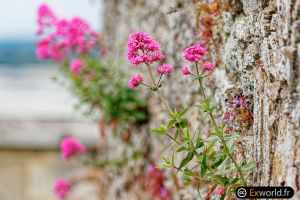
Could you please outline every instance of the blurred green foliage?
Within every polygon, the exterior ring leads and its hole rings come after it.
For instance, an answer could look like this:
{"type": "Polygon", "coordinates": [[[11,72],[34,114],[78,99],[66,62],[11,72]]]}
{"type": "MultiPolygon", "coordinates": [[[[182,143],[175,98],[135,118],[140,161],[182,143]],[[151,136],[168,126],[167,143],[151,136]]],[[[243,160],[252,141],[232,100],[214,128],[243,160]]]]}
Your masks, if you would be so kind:
{"type": "Polygon", "coordinates": [[[69,61],[66,61],[62,70],[65,76],[71,80],[71,89],[75,95],[80,99],[79,104],[75,107],[80,108],[87,104],[89,110],[85,110],[85,114],[92,114],[96,112],[101,112],[106,123],[116,122],[120,128],[127,123],[143,123],[147,121],[147,102],[139,96],[138,90],[133,90],[128,87],[127,82],[126,73],[122,71],[116,66],[107,61],[95,59],[88,56],[86,56],[80,59],[83,61],[84,65],[78,75],[74,75],[70,73],[70,65],[69,61]]]}

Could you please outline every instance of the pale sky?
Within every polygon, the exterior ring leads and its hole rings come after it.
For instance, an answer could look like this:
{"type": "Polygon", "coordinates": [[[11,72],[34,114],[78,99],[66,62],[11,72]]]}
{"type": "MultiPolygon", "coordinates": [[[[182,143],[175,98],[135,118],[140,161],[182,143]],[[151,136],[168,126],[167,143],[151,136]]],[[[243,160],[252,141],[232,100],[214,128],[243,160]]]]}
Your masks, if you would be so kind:
{"type": "Polygon", "coordinates": [[[37,9],[40,4],[45,3],[53,10],[57,17],[70,18],[74,16],[79,16],[88,21],[92,27],[96,30],[100,30],[102,22],[101,20],[102,2],[104,0],[1,0],[0,13],[0,40],[12,38],[14,39],[31,38],[35,37],[35,32],[37,28],[36,22],[37,14],[37,9]]]}

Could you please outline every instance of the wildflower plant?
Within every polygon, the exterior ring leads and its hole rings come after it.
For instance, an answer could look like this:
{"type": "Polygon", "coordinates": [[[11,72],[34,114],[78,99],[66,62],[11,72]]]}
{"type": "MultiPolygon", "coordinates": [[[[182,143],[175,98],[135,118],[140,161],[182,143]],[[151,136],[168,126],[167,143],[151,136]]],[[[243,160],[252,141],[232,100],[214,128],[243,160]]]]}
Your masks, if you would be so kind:
{"type": "Polygon", "coordinates": [[[37,34],[39,38],[36,49],[37,57],[41,60],[51,60],[61,65],[61,70],[63,74],[70,82],[70,87],[72,91],[79,99],[79,104],[75,107],[80,108],[87,108],[82,106],[88,105],[88,109],[84,112],[87,114],[97,114],[101,113],[106,123],[117,122],[120,131],[125,123],[139,123],[147,120],[147,106],[146,101],[138,97],[138,92],[130,90],[127,86],[125,75],[127,74],[117,69],[116,64],[103,56],[104,49],[102,48],[99,40],[100,34],[93,30],[87,22],[79,17],[74,17],[70,20],[58,18],[54,13],[47,5],[43,4],[38,8],[38,27],[37,34]]]}
{"type": "Polygon", "coordinates": [[[177,172],[181,172],[183,178],[186,183],[191,182],[195,183],[199,192],[200,186],[207,185],[211,186],[206,195],[207,199],[213,194],[221,196],[221,199],[229,199],[234,195],[236,187],[248,185],[248,177],[251,172],[252,166],[252,162],[245,163],[235,159],[236,148],[235,141],[241,138],[241,135],[235,132],[226,132],[227,127],[225,123],[218,124],[214,114],[215,107],[212,100],[206,93],[203,82],[206,78],[212,74],[215,69],[214,64],[204,59],[207,52],[203,45],[199,43],[186,48],[183,53],[183,58],[190,62],[191,66],[184,66],[181,70],[183,76],[189,77],[199,84],[199,91],[203,99],[203,101],[195,105],[190,105],[180,111],[170,106],[169,102],[165,99],[161,93],[161,83],[162,77],[170,75],[174,69],[169,64],[160,65],[154,68],[154,64],[163,59],[163,55],[160,49],[160,44],[149,35],[142,32],[135,32],[130,35],[128,41],[128,60],[134,65],[146,68],[150,83],[146,83],[141,75],[135,75],[130,79],[129,84],[130,88],[141,86],[145,87],[158,94],[162,102],[169,113],[169,119],[165,120],[159,127],[150,131],[159,135],[166,136],[171,140],[171,144],[165,148],[171,148],[172,152],[170,158],[163,157],[164,162],[163,167],[176,169],[177,172]],[[197,131],[191,130],[191,123],[186,116],[191,108],[200,109],[204,117],[209,118],[211,129],[207,135],[203,135],[197,131]],[[181,160],[181,154],[185,156],[181,160]]]}

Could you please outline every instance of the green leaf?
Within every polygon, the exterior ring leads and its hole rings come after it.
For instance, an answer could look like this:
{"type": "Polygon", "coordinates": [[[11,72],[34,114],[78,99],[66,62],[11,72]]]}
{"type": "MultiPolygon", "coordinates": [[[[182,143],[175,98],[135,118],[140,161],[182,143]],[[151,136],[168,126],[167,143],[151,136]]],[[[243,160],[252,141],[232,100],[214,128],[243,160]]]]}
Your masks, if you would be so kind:
{"type": "Polygon", "coordinates": [[[230,153],[228,148],[227,145],[223,147],[223,154],[225,155],[229,155],[229,153],[230,153]]]}
{"type": "Polygon", "coordinates": [[[176,119],[178,115],[177,110],[176,112],[176,108],[175,111],[174,111],[170,113],[170,117],[173,119],[176,119]]]}
{"type": "Polygon", "coordinates": [[[227,186],[228,185],[230,181],[229,178],[228,178],[224,176],[219,176],[218,181],[222,186],[227,186]]]}
{"type": "Polygon", "coordinates": [[[209,114],[211,114],[213,112],[214,108],[214,107],[209,99],[205,101],[202,105],[203,106],[201,106],[204,112],[204,113],[209,114]]]}
{"type": "Polygon", "coordinates": [[[230,182],[231,186],[232,184],[236,184],[239,180],[239,178],[235,178],[230,182]]]}
{"type": "Polygon", "coordinates": [[[207,141],[216,141],[220,140],[218,136],[212,135],[214,136],[210,136],[210,137],[205,140],[207,141]]]}
{"type": "Polygon", "coordinates": [[[176,150],[176,152],[180,152],[186,150],[185,144],[181,144],[176,150]]]}
{"type": "MultiPolygon", "coordinates": [[[[202,156],[203,152],[197,153],[199,152],[195,153],[196,158],[197,156],[198,161],[201,160],[202,160],[202,156]]],[[[195,150],[195,152],[196,152],[196,151],[195,150]]]]}
{"type": "Polygon", "coordinates": [[[179,119],[186,114],[190,107],[191,106],[187,106],[184,110],[179,113],[178,116],[179,119]]]}
{"type": "Polygon", "coordinates": [[[217,153],[216,151],[213,151],[209,154],[208,159],[209,160],[211,160],[215,158],[217,153]]]}
{"type": "Polygon", "coordinates": [[[175,138],[174,136],[175,140],[178,138],[179,133],[179,129],[177,129],[175,133],[175,138]]]}
{"type": "Polygon", "coordinates": [[[194,176],[194,174],[190,169],[186,168],[183,170],[183,173],[187,176],[194,176]]]}
{"type": "Polygon", "coordinates": [[[202,160],[200,164],[201,173],[201,177],[204,177],[208,168],[207,164],[206,155],[206,149],[203,153],[202,160]]]}
{"type": "Polygon", "coordinates": [[[166,131],[159,129],[154,129],[149,131],[155,133],[159,135],[163,135],[166,134],[166,131]]]}
{"type": "Polygon", "coordinates": [[[223,136],[223,139],[226,141],[238,138],[242,137],[238,134],[236,133],[230,133],[232,134],[227,134],[223,136]]]}
{"type": "Polygon", "coordinates": [[[162,168],[172,168],[171,164],[162,164],[162,168]]]}
{"type": "Polygon", "coordinates": [[[202,138],[199,136],[198,135],[196,142],[195,148],[197,149],[203,147],[204,146],[204,142],[202,138]]]}
{"type": "Polygon", "coordinates": [[[218,169],[218,173],[225,176],[229,174],[237,171],[235,167],[233,165],[231,168],[227,169],[221,169],[226,166],[224,161],[223,164],[224,162],[223,166],[218,169]]]}
{"type": "Polygon", "coordinates": [[[189,176],[184,173],[183,174],[182,176],[184,184],[188,184],[192,181],[190,177],[191,176],[189,176]]]}
{"type": "Polygon", "coordinates": [[[157,133],[155,134],[161,135],[165,135],[167,132],[167,127],[163,126],[165,125],[159,125],[161,126],[157,129],[150,130],[150,132],[157,133]]]}
{"type": "Polygon", "coordinates": [[[214,147],[216,142],[213,142],[209,144],[206,151],[209,152],[210,152],[213,147],[214,147]]]}
{"type": "Polygon", "coordinates": [[[163,159],[165,163],[170,164],[171,163],[167,158],[163,156],[162,159],[163,159]]]}
{"type": "Polygon", "coordinates": [[[169,122],[167,126],[169,128],[173,126],[176,122],[176,120],[175,119],[171,119],[170,121],[169,119],[169,122]]]}
{"type": "Polygon", "coordinates": [[[192,160],[194,156],[194,152],[189,152],[186,157],[182,160],[178,168],[178,170],[180,170],[185,166],[192,160]]]}
{"type": "Polygon", "coordinates": [[[189,128],[186,128],[186,130],[185,134],[186,132],[185,136],[188,141],[191,141],[190,132],[189,128]]]}
{"type": "Polygon", "coordinates": [[[213,131],[212,134],[217,136],[220,137],[223,135],[224,131],[224,130],[219,128],[219,129],[213,131]]]}
{"type": "Polygon", "coordinates": [[[226,156],[224,155],[220,155],[216,161],[212,164],[212,168],[215,169],[223,163],[226,158],[226,156]]]}
{"type": "Polygon", "coordinates": [[[171,165],[174,166],[175,158],[174,159],[175,155],[175,151],[173,149],[171,160],[171,165]]]}
{"type": "Polygon", "coordinates": [[[172,167],[171,162],[171,161],[167,159],[167,158],[163,156],[162,159],[163,159],[165,163],[164,162],[162,166],[165,168],[171,168],[172,167]]]}

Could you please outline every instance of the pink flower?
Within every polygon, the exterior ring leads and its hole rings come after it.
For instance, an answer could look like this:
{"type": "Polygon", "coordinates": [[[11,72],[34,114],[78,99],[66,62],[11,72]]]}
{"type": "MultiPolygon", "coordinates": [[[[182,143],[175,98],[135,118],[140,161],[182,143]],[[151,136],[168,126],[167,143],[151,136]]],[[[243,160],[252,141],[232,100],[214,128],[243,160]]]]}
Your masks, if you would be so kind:
{"type": "Polygon", "coordinates": [[[142,76],[138,75],[136,75],[132,77],[131,78],[129,81],[129,85],[128,83],[129,88],[133,88],[132,89],[140,85],[143,81],[143,80],[142,76]]]}
{"type": "Polygon", "coordinates": [[[225,191],[223,187],[218,187],[216,191],[215,190],[215,194],[217,194],[221,196],[225,194],[225,191]]]}
{"type": "Polygon", "coordinates": [[[57,197],[57,198],[62,199],[68,198],[67,197],[70,190],[70,185],[66,180],[62,179],[57,179],[59,180],[56,180],[54,184],[53,189],[54,192],[57,197]]]}
{"type": "Polygon", "coordinates": [[[231,117],[231,113],[230,112],[226,112],[224,118],[226,119],[230,119],[231,117]]]}
{"type": "Polygon", "coordinates": [[[60,146],[62,155],[65,160],[68,160],[73,156],[80,153],[85,153],[86,151],[86,147],[79,142],[79,141],[72,137],[67,137],[62,139],[60,146]]]}
{"type": "Polygon", "coordinates": [[[50,8],[45,4],[42,4],[38,9],[38,17],[37,21],[39,26],[37,33],[38,35],[42,33],[44,26],[49,26],[53,25],[53,24],[56,20],[56,18],[54,14],[50,8]]]}
{"type": "Polygon", "coordinates": [[[50,41],[47,39],[40,39],[42,40],[38,41],[36,50],[36,54],[39,60],[44,60],[49,58],[50,57],[50,53],[49,49],[50,41]]]}
{"type": "Polygon", "coordinates": [[[210,62],[205,62],[203,65],[203,70],[211,72],[213,72],[215,68],[213,64],[210,62]]]}
{"type": "Polygon", "coordinates": [[[174,70],[172,66],[167,64],[163,64],[165,65],[158,66],[156,69],[159,74],[163,74],[168,75],[174,70]]]}
{"type": "Polygon", "coordinates": [[[199,44],[194,44],[196,45],[193,45],[185,49],[183,54],[183,58],[188,61],[192,62],[196,62],[200,61],[202,57],[206,54],[206,49],[199,44]]]}
{"type": "Polygon", "coordinates": [[[78,75],[80,72],[83,65],[83,62],[82,61],[78,59],[74,59],[71,63],[70,68],[71,73],[74,75],[78,75]]]}
{"type": "Polygon", "coordinates": [[[149,35],[143,32],[135,32],[131,34],[130,35],[128,41],[128,50],[127,55],[128,59],[132,64],[137,65],[141,63],[151,64],[153,62],[158,61],[163,59],[163,55],[160,50],[160,44],[156,41],[149,35]]]}
{"type": "Polygon", "coordinates": [[[187,66],[183,66],[185,67],[182,67],[181,71],[182,75],[189,75],[190,73],[190,72],[187,66]]]}

